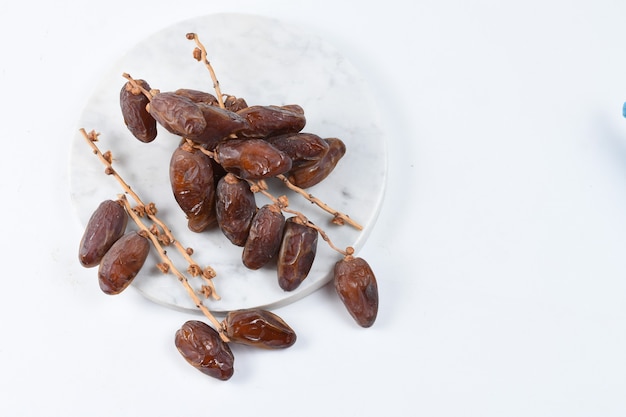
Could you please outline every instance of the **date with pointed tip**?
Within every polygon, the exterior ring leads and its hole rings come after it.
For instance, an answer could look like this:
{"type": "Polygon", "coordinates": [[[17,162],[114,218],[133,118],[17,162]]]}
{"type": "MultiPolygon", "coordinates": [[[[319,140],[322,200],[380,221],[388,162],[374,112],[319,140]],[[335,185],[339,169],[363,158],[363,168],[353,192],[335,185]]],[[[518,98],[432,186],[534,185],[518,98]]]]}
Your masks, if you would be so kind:
{"type": "Polygon", "coordinates": [[[277,273],[279,286],[286,291],[293,291],[301,284],[308,275],[313,264],[317,250],[318,232],[313,228],[306,225],[299,221],[297,217],[291,217],[286,220],[282,239],[277,260],[277,273]]]}
{"type": "Polygon", "coordinates": [[[239,179],[233,174],[229,173],[219,180],[216,191],[216,214],[218,225],[225,236],[236,246],[244,246],[249,233],[252,221],[257,209],[255,196],[247,182],[239,179]]]}
{"type": "Polygon", "coordinates": [[[285,218],[280,209],[274,204],[266,204],[259,209],[253,218],[248,237],[244,246],[242,254],[242,260],[244,265],[248,268],[254,270],[259,269],[270,261],[276,257],[280,246],[285,222],[285,218]]]}
{"type": "Polygon", "coordinates": [[[215,207],[215,194],[214,175],[212,167],[211,158],[200,151],[183,143],[172,154],[169,170],[171,187],[176,201],[187,217],[189,229],[194,232],[200,232],[216,224],[215,207]]]}
{"type": "MultiPolygon", "coordinates": [[[[131,133],[140,141],[146,143],[152,142],[157,137],[157,122],[146,109],[149,99],[140,91],[136,91],[130,81],[124,84],[120,92],[120,105],[124,122],[131,133]]],[[[135,80],[144,90],[150,91],[150,85],[144,80],[135,80]]]]}
{"type": "Polygon", "coordinates": [[[123,206],[117,202],[112,200],[104,200],[94,211],[87,224],[79,246],[79,260],[82,266],[89,268],[99,265],[103,257],[115,242],[124,235],[128,220],[128,216],[123,206]]]}
{"type": "Polygon", "coordinates": [[[227,337],[233,342],[266,349],[280,349],[292,346],[296,341],[296,334],[293,330],[284,320],[274,313],[263,309],[244,309],[229,312],[222,323],[224,327],[227,337]]]}
{"type": "Polygon", "coordinates": [[[112,295],[118,294],[127,288],[142,268],[149,253],[150,247],[150,243],[147,238],[134,231],[127,233],[114,243],[104,256],[101,261],[98,272],[99,285],[102,291],[107,294],[112,295]]]}
{"type": "Polygon", "coordinates": [[[178,350],[186,361],[195,368],[205,374],[220,380],[227,380],[231,378],[234,373],[234,356],[228,344],[222,340],[218,332],[210,326],[202,321],[191,320],[184,323],[180,329],[175,333],[175,345],[178,350]]]}
{"type": "Polygon", "coordinates": [[[366,328],[372,326],[376,320],[378,309],[379,299],[377,283],[374,273],[368,263],[360,257],[346,256],[335,264],[334,271],[334,285],[337,293],[350,314],[359,325],[366,328]]]}

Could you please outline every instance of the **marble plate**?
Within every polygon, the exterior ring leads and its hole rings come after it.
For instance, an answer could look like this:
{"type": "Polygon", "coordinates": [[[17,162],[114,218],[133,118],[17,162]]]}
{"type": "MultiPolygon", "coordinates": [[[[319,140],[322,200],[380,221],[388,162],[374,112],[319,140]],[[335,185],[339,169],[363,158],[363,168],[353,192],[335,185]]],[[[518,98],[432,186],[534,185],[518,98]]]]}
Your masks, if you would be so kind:
{"type": "MultiPolygon", "coordinates": [[[[181,88],[193,88],[213,92],[211,79],[205,67],[192,58],[194,43],[185,37],[186,32],[196,32],[205,46],[220,83],[222,92],[245,98],[249,104],[300,104],[305,110],[307,125],[304,130],[325,137],[339,137],[346,143],[347,153],[327,180],[307,190],[337,210],[348,214],[364,227],[360,231],[347,225],[337,226],[330,223],[331,216],[278,183],[269,182],[275,195],[288,195],[291,206],[325,229],[334,244],[342,248],[353,246],[358,253],[373,227],[383,199],[387,171],[386,162],[385,138],[374,99],[366,82],[353,65],[333,46],[319,37],[305,32],[299,27],[266,17],[237,14],[215,14],[184,21],[156,33],[134,46],[114,64],[96,86],[79,120],[78,128],[100,132],[100,150],[112,152],[116,169],[145,202],[154,202],[159,210],[159,217],[167,223],[177,239],[184,245],[194,249],[194,259],[202,266],[211,265],[218,273],[214,281],[220,300],[206,299],[207,306],[216,313],[242,308],[257,307],[273,308],[295,301],[328,283],[333,265],[341,257],[320,239],[316,260],[308,277],[299,288],[291,292],[282,291],[277,283],[275,264],[252,272],[241,264],[241,248],[233,245],[217,229],[198,234],[188,231],[185,217],[176,204],[170,189],[168,173],[169,159],[179,140],[161,128],[155,142],[144,144],[132,137],[123,123],[119,107],[119,91],[124,82],[123,73],[147,80],[152,87],[165,91],[181,88]]],[[[70,165],[71,191],[77,214],[83,226],[102,199],[115,199],[122,190],[114,178],[104,174],[103,167],[78,132],[72,143],[70,165]]],[[[183,288],[173,275],[161,273],[156,267],[157,256],[154,252],[132,285],[149,299],[170,307],[195,311],[195,307],[183,288]]],[[[172,247],[168,253],[182,271],[187,267],[172,247]]],[[[267,202],[262,195],[256,197],[259,206],[267,202]]],[[[190,278],[192,285],[199,287],[199,278],[190,278]]]]}

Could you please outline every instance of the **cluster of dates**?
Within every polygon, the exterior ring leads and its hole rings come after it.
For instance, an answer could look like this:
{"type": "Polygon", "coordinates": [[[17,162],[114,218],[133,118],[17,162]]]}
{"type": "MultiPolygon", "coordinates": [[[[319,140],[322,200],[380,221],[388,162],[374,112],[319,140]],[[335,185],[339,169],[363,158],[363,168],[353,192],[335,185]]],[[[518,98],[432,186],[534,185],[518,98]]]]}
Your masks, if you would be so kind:
{"type": "MultiPolygon", "coordinates": [[[[268,349],[276,349],[287,348],[296,342],[296,333],[283,319],[268,310],[260,309],[243,309],[229,312],[216,330],[202,321],[188,321],[175,333],[175,345],[184,358],[193,366],[206,374],[222,380],[227,380],[234,374],[234,357],[227,341],[268,349]]],[[[79,262],[86,268],[98,266],[98,277],[101,290],[105,293],[111,295],[119,294],[127,288],[143,267],[150,249],[149,239],[142,232],[126,231],[129,216],[120,201],[104,200],[94,211],[87,224],[79,246],[79,262]]]]}
{"type": "MultiPolygon", "coordinates": [[[[284,291],[294,291],[310,272],[316,253],[318,233],[305,219],[295,216],[286,219],[278,203],[266,204],[259,208],[249,182],[284,175],[290,183],[301,188],[308,188],[324,180],[333,170],[346,151],[345,143],[337,138],[322,138],[316,134],[301,132],[306,124],[305,112],[300,105],[273,106],[248,105],[244,99],[228,95],[222,104],[212,93],[190,89],[181,89],[171,92],[152,91],[145,79],[125,82],[120,91],[120,104],[125,124],[133,135],[142,142],[151,142],[157,137],[157,123],[183,140],[173,152],[170,162],[170,182],[175,199],[187,217],[190,231],[199,232],[216,225],[233,244],[243,247],[242,262],[247,268],[257,270],[276,258],[278,283],[284,291]]],[[[361,259],[356,260],[350,255],[341,260],[335,272],[337,292],[359,325],[369,328],[375,320],[378,303],[376,280],[367,263],[361,259]],[[348,276],[352,276],[350,285],[344,284],[348,276]],[[355,271],[346,275],[345,270],[355,271]],[[367,279],[355,279],[364,275],[367,279]]]]}
{"type": "MultiPolygon", "coordinates": [[[[272,261],[276,261],[278,284],[285,291],[294,291],[310,273],[317,251],[319,229],[300,214],[286,218],[283,210],[286,204],[279,198],[258,208],[255,195],[263,186],[265,179],[278,177],[296,187],[304,189],[319,183],[329,175],[346,152],[345,144],[339,138],[326,138],[303,132],[306,122],[303,109],[298,105],[268,106],[249,106],[244,99],[231,96],[218,97],[203,91],[184,89],[168,92],[153,91],[147,81],[129,79],[120,90],[120,104],[124,122],[134,137],[147,144],[157,137],[158,125],[181,139],[173,150],[169,165],[170,183],[174,197],[187,219],[188,229],[197,233],[217,227],[231,243],[242,248],[242,262],[249,269],[258,270],[272,261]]],[[[204,373],[226,381],[234,374],[234,358],[228,342],[239,343],[269,349],[287,348],[296,342],[296,334],[281,318],[267,309],[248,309],[229,312],[221,322],[212,319],[213,327],[199,320],[188,321],[175,333],[175,345],[187,362],[204,373]]],[[[141,270],[150,250],[151,230],[126,231],[129,208],[119,201],[105,200],[92,214],[80,243],[79,260],[84,267],[98,266],[99,287],[107,294],[120,294],[141,270]]],[[[376,319],[378,307],[378,288],[374,274],[366,261],[354,255],[349,247],[333,267],[334,285],[341,300],[358,325],[370,328],[376,319]]]]}

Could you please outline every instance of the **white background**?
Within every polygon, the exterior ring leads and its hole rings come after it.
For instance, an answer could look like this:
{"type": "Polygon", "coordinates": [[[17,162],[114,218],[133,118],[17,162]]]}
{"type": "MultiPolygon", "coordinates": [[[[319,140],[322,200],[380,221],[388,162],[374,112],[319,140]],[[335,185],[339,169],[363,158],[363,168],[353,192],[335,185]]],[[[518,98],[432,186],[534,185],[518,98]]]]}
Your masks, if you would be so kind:
{"type": "Polygon", "coordinates": [[[425,1],[236,1],[154,2],[149,1],[59,2],[29,1],[0,6],[0,69],[2,162],[0,179],[4,210],[2,233],[3,284],[0,293],[0,416],[172,416],[199,415],[346,416],[626,416],[626,122],[620,111],[626,96],[626,4],[619,1],[425,1]],[[124,51],[149,34],[184,19],[214,12],[246,12],[286,19],[331,41],[362,71],[376,92],[389,138],[389,185],[379,222],[361,253],[377,272],[381,299],[379,318],[372,329],[357,329],[329,287],[277,312],[299,331],[297,344],[279,353],[237,348],[236,374],[228,383],[214,380],[189,367],[173,348],[173,332],[187,319],[197,317],[156,306],[131,290],[116,297],[105,297],[97,288],[94,271],[80,268],[75,255],[82,230],[69,199],[68,155],[77,120],[97,80],[124,51]]]}

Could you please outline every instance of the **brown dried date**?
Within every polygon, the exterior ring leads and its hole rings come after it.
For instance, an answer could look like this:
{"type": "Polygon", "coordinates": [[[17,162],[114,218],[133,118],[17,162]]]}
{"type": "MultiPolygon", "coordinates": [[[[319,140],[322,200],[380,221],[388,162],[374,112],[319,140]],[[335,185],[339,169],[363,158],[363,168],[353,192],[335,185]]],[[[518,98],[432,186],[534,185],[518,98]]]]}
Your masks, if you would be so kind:
{"type": "Polygon", "coordinates": [[[189,320],[175,333],[175,346],[188,363],[203,373],[220,380],[227,380],[231,378],[234,372],[234,356],[229,346],[220,337],[218,332],[207,324],[203,322],[194,320],[189,320]]]}
{"type": "Polygon", "coordinates": [[[240,246],[244,246],[249,233],[251,223],[257,209],[255,197],[247,182],[239,179],[234,175],[229,173],[219,180],[216,191],[216,215],[218,224],[224,235],[235,245],[240,246]]]}
{"type": "Polygon", "coordinates": [[[206,127],[202,133],[198,135],[188,135],[187,137],[195,142],[205,145],[209,150],[213,150],[218,142],[232,134],[236,133],[246,126],[246,121],[236,113],[216,106],[203,103],[198,103],[206,122],[206,127]]]}
{"type": "Polygon", "coordinates": [[[304,224],[296,217],[291,217],[286,220],[282,240],[277,259],[277,273],[279,286],[286,291],[293,291],[302,283],[309,273],[314,261],[316,253],[318,237],[318,233],[315,229],[304,224]]]}
{"type": "Polygon", "coordinates": [[[237,112],[241,116],[247,121],[248,127],[240,131],[238,134],[243,137],[254,138],[265,138],[265,137],[291,133],[296,133],[302,130],[306,124],[306,120],[303,109],[297,105],[275,106],[257,106],[259,105],[245,108],[237,112]]]}
{"type": "Polygon", "coordinates": [[[222,323],[226,335],[233,342],[268,349],[278,349],[290,347],[296,342],[296,334],[292,328],[281,318],[277,315],[267,310],[259,309],[244,309],[229,312],[222,323]]]}
{"type": "Polygon", "coordinates": [[[217,220],[215,214],[215,193],[214,176],[212,167],[211,158],[200,151],[184,143],[172,153],[169,170],[171,187],[176,201],[187,217],[189,229],[194,232],[200,232],[216,224],[217,220]]]}
{"type": "Polygon", "coordinates": [[[101,261],[98,272],[99,284],[102,291],[107,294],[112,295],[118,294],[128,287],[132,281],[140,271],[149,253],[150,244],[147,238],[134,231],[127,233],[114,243],[104,256],[101,261]]]}
{"type": "Polygon", "coordinates": [[[90,218],[87,224],[79,246],[79,262],[85,267],[89,268],[98,265],[105,254],[118,239],[123,236],[128,222],[128,216],[123,206],[117,202],[110,200],[105,200],[99,205],[90,218]]]}
{"type": "Polygon", "coordinates": [[[334,169],[341,158],[345,155],[346,147],[342,140],[335,138],[324,139],[329,145],[328,152],[320,159],[311,164],[301,166],[288,172],[288,178],[291,183],[301,188],[307,188],[317,184],[325,179],[334,169]]]}
{"type": "Polygon", "coordinates": [[[149,112],[156,121],[171,133],[184,137],[188,137],[201,135],[206,128],[207,124],[201,109],[197,104],[187,97],[171,92],[163,92],[155,95],[147,107],[149,112]]]}
{"type": "Polygon", "coordinates": [[[243,179],[260,179],[274,177],[277,175],[285,173],[291,169],[292,163],[291,159],[283,152],[279,150],[266,141],[259,139],[230,139],[220,142],[215,149],[217,160],[227,172],[230,172],[243,179]]]}
{"type": "Polygon", "coordinates": [[[370,266],[364,259],[357,257],[347,256],[335,264],[334,271],[334,286],[341,300],[354,320],[362,327],[371,327],[375,321],[377,314],[379,300],[377,282],[370,266]]]}
{"type": "Polygon", "coordinates": [[[243,248],[242,259],[243,263],[247,268],[255,270],[260,268],[266,264],[277,255],[281,242],[285,221],[282,211],[274,204],[266,204],[259,209],[253,218],[249,234],[243,248]]]}
{"type": "Polygon", "coordinates": [[[265,139],[278,149],[286,153],[292,159],[292,169],[311,164],[321,159],[327,152],[329,148],[329,144],[319,136],[311,133],[300,133],[294,134],[289,134],[269,137],[265,139]]]}
{"type": "Polygon", "coordinates": [[[206,92],[198,90],[185,88],[182,88],[175,91],[174,90],[174,94],[181,96],[187,97],[188,98],[195,103],[204,103],[212,105],[218,105],[218,100],[213,94],[206,92]]]}
{"type": "MultiPolygon", "coordinates": [[[[127,82],[123,86],[120,92],[120,105],[124,122],[131,133],[140,141],[146,143],[152,142],[157,137],[157,122],[149,113],[146,109],[146,105],[149,103],[149,99],[140,91],[132,86],[131,82],[127,82]]],[[[150,90],[149,84],[144,80],[134,80],[146,90],[150,90]]]]}

